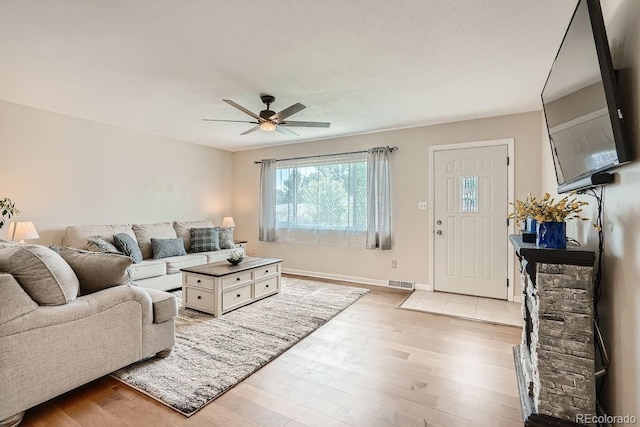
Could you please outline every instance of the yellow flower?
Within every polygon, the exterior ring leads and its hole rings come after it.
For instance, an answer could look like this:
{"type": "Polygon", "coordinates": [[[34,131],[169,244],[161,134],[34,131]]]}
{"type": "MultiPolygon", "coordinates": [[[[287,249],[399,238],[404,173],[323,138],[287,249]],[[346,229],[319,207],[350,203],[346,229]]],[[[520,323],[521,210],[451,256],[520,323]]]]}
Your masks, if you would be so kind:
{"type": "Polygon", "coordinates": [[[571,192],[568,196],[566,196],[557,202],[547,192],[539,201],[529,193],[527,197],[524,201],[516,200],[515,203],[511,203],[514,208],[513,212],[509,216],[509,218],[515,219],[517,223],[524,221],[528,218],[534,218],[539,222],[562,222],[567,220],[578,219],[588,220],[588,218],[581,218],[582,206],[588,205],[588,202],[580,201],[571,197],[575,195],[575,192],[571,192]]]}

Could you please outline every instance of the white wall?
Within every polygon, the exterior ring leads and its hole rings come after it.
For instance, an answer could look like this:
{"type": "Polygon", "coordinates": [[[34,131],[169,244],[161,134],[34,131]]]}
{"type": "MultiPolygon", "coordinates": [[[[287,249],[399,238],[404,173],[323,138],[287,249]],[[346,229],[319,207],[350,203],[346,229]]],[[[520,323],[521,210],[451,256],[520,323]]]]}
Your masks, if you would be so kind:
{"type": "MultiPolygon", "coordinates": [[[[604,208],[605,213],[604,222],[605,242],[602,287],[602,297],[599,307],[601,325],[612,363],[605,381],[603,396],[603,408],[611,415],[633,415],[640,419],[640,224],[638,220],[640,213],[640,160],[616,169],[616,182],[605,187],[604,208]]],[[[620,86],[628,136],[635,148],[636,158],[640,157],[640,2],[636,0],[609,0],[601,3],[613,59],[614,67],[620,70],[620,86]]],[[[554,192],[556,185],[548,139],[542,145],[543,191],[554,192]]],[[[597,233],[587,223],[579,227],[575,224],[568,228],[568,233],[590,248],[597,250],[597,233]]],[[[592,198],[582,197],[590,203],[587,215],[595,217],[595,204],[592,198]]]]}
{"type": "Polygon", "coordinates": [[[379,133],[239,152],[234,153],[235,194],[234,213],[238,236],[248,240],[248,251],[258,255],[284,258],[284,268],[387,283],[389,279],[411,281],[421,284],[428,284],[428,212],[416,210],[418,201],[428,201],[428,149],[433,145],[510,138],[515,138],[515,151],[516,197],[523,198],[529,192],[535,193],[540,191],[541,115],[535,112],[379,133]],[[352,151],[383,145],[398,146],[399,150],[391,154],[394,248],[388,251],[319,246],[304,246],[292,244],[258,242],[259,165],[254,165],[253,161],[265,158],[281,158],[352,151]],[[391,268],[391,260],[398,260],[397,268],[391,268]]]}
{"type": "MultiPolygon", "coordinates": [[[[232,153],[207,147],[151,135],[6,102],[0,100],[0,199],[8,197],[14,201],[21,214],[16,220],[33,220],[41,238],[32,243],[48,244],[60,244],[63,231],[67,225],[84,224],[141,223],[209,218],[220,223],[223,216],[233,214],[232,153]]],[[[6,237],[7,225],[0,232],[0,237],[6,237]]]]}

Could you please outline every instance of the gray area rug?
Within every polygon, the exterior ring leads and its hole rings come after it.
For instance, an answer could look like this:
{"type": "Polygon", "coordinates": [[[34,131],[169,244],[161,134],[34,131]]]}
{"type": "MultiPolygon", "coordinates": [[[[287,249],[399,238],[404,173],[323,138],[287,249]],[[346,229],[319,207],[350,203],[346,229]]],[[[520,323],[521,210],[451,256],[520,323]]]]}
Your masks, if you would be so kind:
{"type": "Polygon", "coordinates": [[[283,277],[281,293],[258,301],[217,318],[194,310],[182,308],[181,291],[175,292],[178,298],[179,312],[176,318],[176,344],[171,354],[165,359],[152,358],[138,362],[113,373],[113,377],[163,403],[186,416],[190,416],[279,355],[366,294],[368,289],[329,284],[310,280],[283,277]]]}

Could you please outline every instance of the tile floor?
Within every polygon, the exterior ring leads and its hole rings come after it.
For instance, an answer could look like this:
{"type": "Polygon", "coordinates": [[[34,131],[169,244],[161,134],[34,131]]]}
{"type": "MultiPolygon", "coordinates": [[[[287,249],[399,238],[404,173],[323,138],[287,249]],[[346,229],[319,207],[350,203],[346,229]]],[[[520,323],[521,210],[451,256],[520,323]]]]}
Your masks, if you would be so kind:
{"type": "Polygon", "coordinates": [[[447,293],[416,290],[401,304],[400,308],[421,311],[501,324],[516,326],[521,326],[523,322],[521,312],[521,304],[507,301],[499,300],[447,293]]]}

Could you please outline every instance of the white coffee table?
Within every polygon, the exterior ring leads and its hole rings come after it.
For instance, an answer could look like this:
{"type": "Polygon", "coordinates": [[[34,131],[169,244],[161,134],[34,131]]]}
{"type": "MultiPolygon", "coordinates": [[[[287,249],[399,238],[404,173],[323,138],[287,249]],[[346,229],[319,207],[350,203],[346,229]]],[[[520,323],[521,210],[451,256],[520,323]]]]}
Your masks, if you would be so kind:
{"type": "Polygon", "coordinates": [[[260,299],[276,294],[280,291],[282,259],[246,257],[239,265],[232,265],[226,261],[181,269],[183,277],[182,295],[183,307],[194,309],[211,314],[215,317],[260,299]]]}

